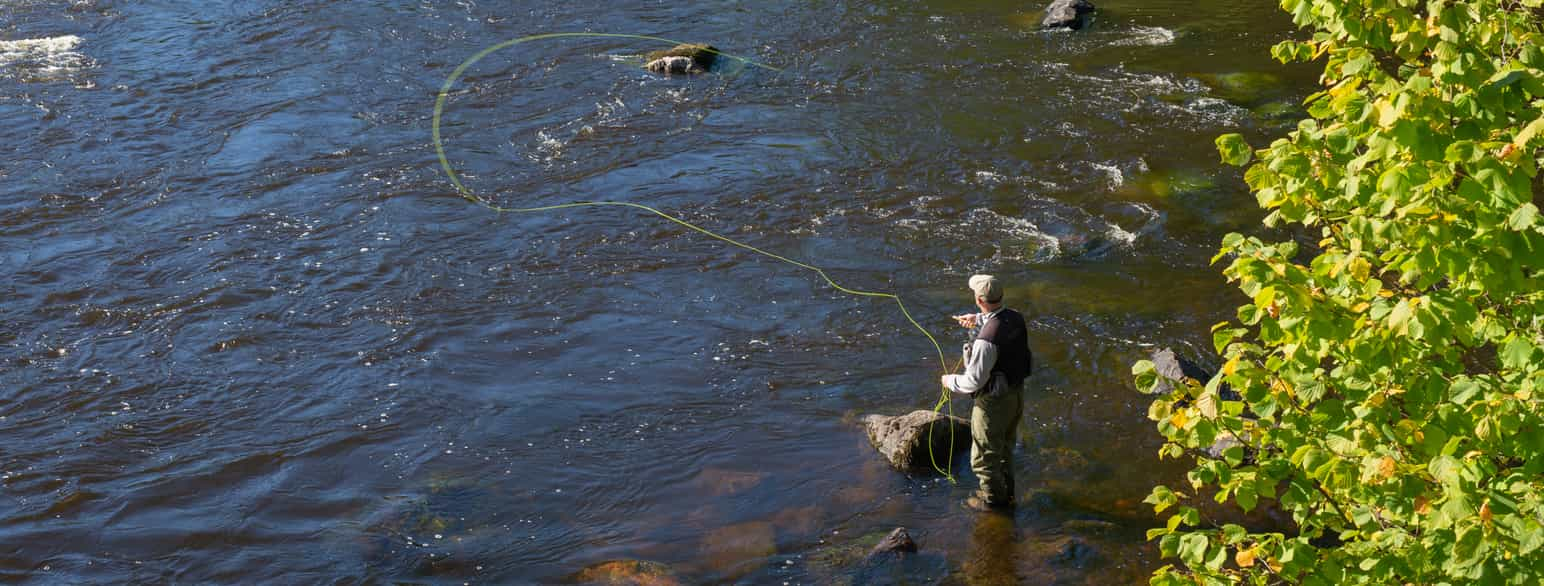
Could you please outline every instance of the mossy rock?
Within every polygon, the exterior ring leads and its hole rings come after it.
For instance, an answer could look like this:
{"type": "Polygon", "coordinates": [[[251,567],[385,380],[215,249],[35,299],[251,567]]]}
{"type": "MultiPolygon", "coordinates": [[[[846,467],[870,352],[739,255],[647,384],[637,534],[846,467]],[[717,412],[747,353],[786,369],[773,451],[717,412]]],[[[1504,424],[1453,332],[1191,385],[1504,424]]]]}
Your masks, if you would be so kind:
{"type": "Polygon", "coordinates": [[[1252,108],[1251,111],[1259,121],[1283,124],[1291,124],[1307,116],[1306,110],[1295,102],[1284,100],[1277,100],[1268,102],[1252,108]]]}
{"type": "Polygon", "coordinates": [[[1282,91],[1284,86],[1281,78],[1273,74],[1261,72],[1232,72],[1226,73],[1196,74],[1196,77],[1208,85],[1217,96],[1234,103],[1247,105],[1260,103],[1282,91]]]}
{"type": "Polygon", "coordinates": [[[697,73],[706,72],[714,64],[719,53],[714,46],[703,44],[681,44],[669,49],[651,52],[645,55],[646,62],[645,69],[659,73],[697,73]]]}
{"type": "Polygon", "coordinates": [[[468,480],[437,474],[425,483],[425,490],[415,495],[389,498],[386,505],[372,515],[372,519],[367,525],[372,532],[410,539],[422,543],[431,543],[442,539],[455,543],[461,537],[473,534],[483,527],[478,523],[484,518],[481,508],[491,503],[500,502],[501,498],[486,487],[468,480]]]}
{"type": "Polygon", "coordinates": [[[889,531],[880,530],[865,534],[855,539],[835,541],[826,544],[807,555],[808,563],[812,568],[834,571],[855,566],[864,562],[872,550],[889,535],[889,531]]]}
{"type": "Polygon", "coordinates": [[[1216,188],[1216,183],[1213,178],[1199,171],[1182,169],[1152,175],[1148,182],[1149,190],[1155,195],[1161,198],[1168,198],[1205,192],[1216,188]]]}
{"type": "Polygon", "coordinates": [[[621,586],[680,586],[682,582],[669,567],[656,562],[628,559],[623,559],[599,563],[588,567],[570,576],[566,582],[576,584],[595,584],[621,586]]]}

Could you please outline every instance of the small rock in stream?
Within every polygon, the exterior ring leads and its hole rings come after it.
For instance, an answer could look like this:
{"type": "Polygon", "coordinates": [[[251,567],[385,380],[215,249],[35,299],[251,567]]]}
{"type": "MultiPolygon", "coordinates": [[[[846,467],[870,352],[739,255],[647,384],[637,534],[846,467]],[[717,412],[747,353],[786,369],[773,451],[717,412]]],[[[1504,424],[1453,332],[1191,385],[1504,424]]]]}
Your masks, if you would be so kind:
{"type": "Polygon", "coordinates": [[[714,63],[718,53],[717,49],[709,45],[701,44],[682,44],[667,50],[651,52],[646,57],[647,62],[645,68],[651,72],[669,74],[694,74],[706,72],[714,63]]]}
{"type": "Polygon", "coordinates": [[[1095,6],[1087,0],[1055,0],[1045,9],[1045,15],[1041,24],[1042,28],[1051,29],[1060,28],[1078,30],[1086,27],[1090,16],[1095,10],[1095,6]]]}
{"type": "Polygon", "coordinates": [[[868,557],[872,559],[877,556],[888,554],[914,553],[919,549],[904,527],[898,527],[881,540],[869,553],[868,557]]]}

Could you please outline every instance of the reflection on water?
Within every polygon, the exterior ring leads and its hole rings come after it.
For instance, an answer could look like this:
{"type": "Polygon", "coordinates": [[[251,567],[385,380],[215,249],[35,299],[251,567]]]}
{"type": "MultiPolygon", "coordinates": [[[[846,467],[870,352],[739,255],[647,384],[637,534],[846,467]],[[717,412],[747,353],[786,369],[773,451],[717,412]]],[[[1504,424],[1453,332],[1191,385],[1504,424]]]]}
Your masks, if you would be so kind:
{"type": "Polygon", "coordinates": [[[967,583],[973,585],[992,585],[1017,584],[1015,544],[1018,540],[1014,526],[1014,517],[1008,514],[988,513],[975,516],[970,536],[969,548],[962,564],[967,583]]]}
{"type": "Polygon", "coordinates": [[[1273,65],[1265,49],[1291,29],[1270,7],[1207,3],[1106,1],[1093,31],[1046,34],[1022,23],[1023,3],[689,4],[664,14],[648,3],[276,2],[143,3],[113,0],[0,1],[0,272],[0,517],[0,580],[59,582],[580,581],[627,574],[632,580],[833,583],[1029,580],[1092,583],[1139,582],[1159,561],[1141,531],[1151,521],[1139,502],[1153,482],[1176,480],[1127,380],[1130,362],[1158,344],[1203,357],[1209,328],[1237,302],[1207,263],[1220,235],[1258,218],[1236,174],[1217,168],[1211,137],[1222,132],[1276,133],[1312,77],[1273,65]],[[473,189],[506,204],[532,205],[591,199],[639,201],[771,251],[814,262],[856,288],[897,292],[948,348],[963,341],[946,317],[964,309],[963,277],[988,270],[1007,281],[1011,305],[1027,310],[1037,358],[1015,465],[1024,503],[1003,528],[958,506],[975,482],[958,458],[959,485],[890,471],[866,444],[853,415],[931,406],[937,358],[889,303],[841,295],[807,274],[622,209],[519,216],[487,213],[457,198],[436,168],[428,127],[433,98],[453,66],[485,46],[534,33],[577,29],[699,40],[784,68],[662,78],[635,66],[648,47],[627,39],[576,39],[516,46],[482,61],[453,93],[445,118],[448,154],[473,189]],[[897,563],[869,563],[864,544],[898,526],[907,526],[923,550],[897,563]]]}

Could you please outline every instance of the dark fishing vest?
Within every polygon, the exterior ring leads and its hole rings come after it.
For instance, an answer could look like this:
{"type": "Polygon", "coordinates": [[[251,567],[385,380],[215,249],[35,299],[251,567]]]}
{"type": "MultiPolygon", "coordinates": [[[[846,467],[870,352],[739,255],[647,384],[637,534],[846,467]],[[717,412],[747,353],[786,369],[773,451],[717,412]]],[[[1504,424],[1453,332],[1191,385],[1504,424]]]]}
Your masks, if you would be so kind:
{"type": "Polygon", "coordinates": [[[991,373],[1002,373],[1010,386],[1016,387],[1021,385],[1030,372],[1032,365],[1032,355],[1027,344],[1027,331],[1022,315],[1014,310],[1004,308],[984,324],[976,339],[993,343],[998,348],[998,355],[991,373]]]}

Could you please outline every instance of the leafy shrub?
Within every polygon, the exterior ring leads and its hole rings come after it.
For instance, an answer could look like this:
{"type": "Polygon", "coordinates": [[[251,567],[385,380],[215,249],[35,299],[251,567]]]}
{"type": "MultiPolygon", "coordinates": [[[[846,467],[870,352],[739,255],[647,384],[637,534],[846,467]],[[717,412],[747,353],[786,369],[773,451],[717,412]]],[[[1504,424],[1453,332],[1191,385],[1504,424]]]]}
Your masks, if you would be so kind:
{"type": "MultiPolygon", "coordinates": [[[[1323,89],[1304,100],[1309,115],[1288,136],[1255,150],[1237,133],[1216,139],[1224,163],[1247,166],[1245,180],[1267,214],[1264,222],[1299,234],[1281,243],[1229,233],[1213,262],[1226,261],[1225,276],[1251,299],[1237,310],[1237,323],[1218,324],[1212,337],[1226,364],[1211,381],[1194,381],[1153,402],[1149,414],[1167,440],[1159,456],[1196,458],[1184,492],[1159,485],[1147,499],[1158,512],[1171,511],[1167,524],[1148,533],[1176,563],[1155,572],[1152,583],[1544,584],[1544,341],[1544,224],[1539,221],[1539,166],[1544,137],[1544,11],[1539,0],[1281,0],[1281,6],[1312,38],[1279,43],[1271,52],[1280,62],[1324,60],[1323,89]],[[1269,505],[1291,516],[1297,530],[1281,533],[1204,522],[1193,500],[1204,494],[1247,511],[1269,505]],[[1210,455],[1205,449],[1222,437],[1242,444],[1210,455]],[[1243,400],[1226,400],[1218,391],[1226,382],[1243,400]]],[[[1147,360],[1133,366],[1139,389],[1151,390],[1159,376],[1147,360]]]]}

